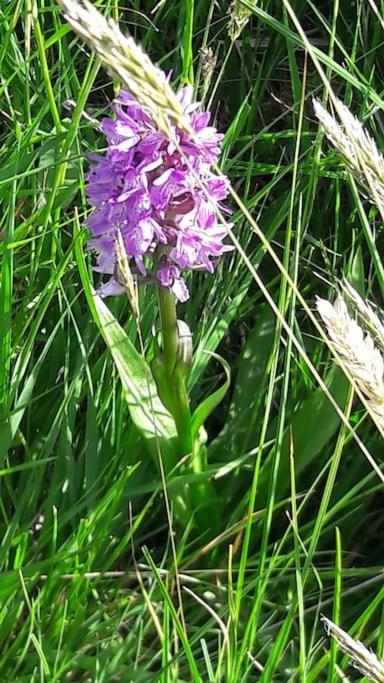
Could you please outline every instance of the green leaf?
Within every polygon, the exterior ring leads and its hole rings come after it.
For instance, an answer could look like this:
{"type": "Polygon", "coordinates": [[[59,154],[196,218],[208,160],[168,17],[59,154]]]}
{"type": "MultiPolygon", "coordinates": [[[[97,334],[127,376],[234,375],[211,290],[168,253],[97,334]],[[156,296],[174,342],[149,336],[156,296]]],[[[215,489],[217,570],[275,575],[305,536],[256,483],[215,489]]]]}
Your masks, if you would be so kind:
{"type": "Polygon", "coordinates": [[[153,455],[156,455],[159,445],[162,453],[166,458],[166,470],[170,471],[177,461],[177,433],[173,418],[163,405],[159,397],[154,379],[148,365],[135,348],[111,312],[94,290],[90,282],[82,248],[82,235],[79,230],[78,221],[74,220],[75,233],[77,237],[75,244],[75,249],[80,276],[91,313],[111,353],[122,382],[130,415],[134,423],[144,438],[153,455]]]}
{"type": "Polygon", "coordinates": [[[225,372],[226,377],[225,381],[221,387],[215,391],[209,396],[203,400],[195,410],[192,417],[192,438],[195,439],[199,431],[200,427],[202,427],[205,421],[215,408],[224,398],[230,386],[231,373],[229,365],[226,360],[216,353],[205,351],[211,356],[220,362],[225,372]]]}
{"type": "MultiPolygon", "coordinates": [[[[289,455],[293,444],[296,474],[298,481],[304,470],[313,464],[322,450],[334,436],[340,425],[340,418],[324,392],[320,387],[308,394],[285,429],[281,450],[281,461],[276,486],[277,497],[282,498],[289,492],[290,479],[289,466],[289,455]]],[[[339,368],[334,366],[329,373],[326,382],[328,388],[342,410],[344,410],[348,396],[349,384],[344,374],[339,368]]],[[[267,493],[271,462],[268,458],[261,471],[259,483],[260,497],[260,505],[264,504],[267,493]]]]}
{"type": "Polygon", "coordinates": [[[185,0],[182,6],[182,10],[179,15],[179,37],[181,49],[182,61],[182,75],[181,77],[182,83],[193,84],[194,80],[193,65],[194,59],[192,45],[194,17],[194,0],[185,0]]]}
{"type": "Polygon", "coordinates": [[[265,306],[257,320],[256,324],[250,333],[246,344],[242,352],[232,399],[227,418],[222,431],[209,446],[209,461],[230,461],[254,446],[260,427],[260,413],[263,406],[256,399],[262,393],[261,389],[265,380],[268,360],[272,349],[275,324],[275,318],[269,306],[265,306]]]}
{"type": "Polygon", "coordinates": [[[145,438],[151,439],[157,436],[169,439],[176,437],[176,429],[173,419],[170,414],[164,407],[159,398],[154,380],[147,364],[137,351],[111,312],[100,297],[94,293],[93,298],[98,317],[99,328],[106,343],[111,353],[124,388],[129,411],[133,421],[145,438]]]}
{"type": "Polygon", "coordinates": [[[238,110],[226,132],[223,142],[223,146],[221,158],[221,163],[224,168],[231,148],[234,143],[240,136],[247,122],[251,108],[247,100],[243,100],[238,110]]]}

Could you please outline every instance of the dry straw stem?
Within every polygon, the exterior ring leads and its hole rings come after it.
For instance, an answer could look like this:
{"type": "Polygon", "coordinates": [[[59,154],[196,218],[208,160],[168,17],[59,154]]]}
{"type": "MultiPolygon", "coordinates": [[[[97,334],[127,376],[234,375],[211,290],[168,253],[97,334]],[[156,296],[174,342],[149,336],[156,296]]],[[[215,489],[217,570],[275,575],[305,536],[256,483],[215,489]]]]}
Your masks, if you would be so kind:
{"type": "Polygon", "coordinates": [[[171,121],[187,133],[192,134],[191,129],[181,106],[175,94],[162,71],[154,65],[148,56],[135,41],[132,37],[124,36],[116,22],[109,18],[105,18],[91,3],[86,0],[79,2],[75,0],[57,0],[65,18],[74,30],[97,54],[108,73],[133,95],[148,110],[159,129],[169,137],[172,137],[171,121]]]}
{"type": "Polygon", "coordinates": [[[365,333],[358,323],[349,314],[348,309],[342,297],[338,296],[334,304],[317,297],[317,309],[327,328],[332,351],[336,351],[337,356],[345,366],[354,382],[367,399],[367,406],[371,415],[382,431],[384,427],[384,362],[381,352],[375,345],[371,335],[365,333]]]}
{"type": "Polygon", "coordinates": [[[324,616],[321,619],[324,625],[327,635],[333,637],[337,643],[341,651],[348,655],[352,659],[352,663],[355,668],[365,676],[375,683],[384,683],[384,663],[372,652],[365,647],[360,641],[356,641],[341,628],[324,616]]]}
{"type": "Polygon", "coordinates": [[[364,128],[361,123],[339,99],[335,98],[335,104],[340,123],[326,110],[318,100],[313,100],[314,111],[327,137],[334,147],[342,156],[352,174],[370,197],[380,208],[384,208],[384,159],[377,147],[375,142],[364,128]]]}

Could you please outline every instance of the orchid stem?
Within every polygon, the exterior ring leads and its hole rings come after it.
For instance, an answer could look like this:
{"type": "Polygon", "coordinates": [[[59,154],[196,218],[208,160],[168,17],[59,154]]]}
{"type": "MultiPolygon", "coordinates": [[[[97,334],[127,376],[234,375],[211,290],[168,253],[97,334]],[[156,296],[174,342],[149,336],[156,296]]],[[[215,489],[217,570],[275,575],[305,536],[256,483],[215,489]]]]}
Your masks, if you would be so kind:
{"type": "MultiPolygon", "coordinates": [[[[185,368],[179,356],[179,336],[175,297],[170,289],[157,284],[162,333],[162,352],[160,364],[161,372],[161,380],[158,386],[160,397],[174,418],[178,437],[180,457],[189,456],[185,469],[196,474],[202,474],[205,470],[203,451],[199,446],[197,441],[193,444],[192,433],[192,424],[188,396],[185,384],[185,368]]],[[[195,516],[195,520],[198,527],[205,519],[205,509],[200,507],[202,502],[214,499],[215,494],[212,482],[208,480],[201,480],[190,486],[185,486],[182,490],[182,496],[187,507],[195,516]]],[[[211,521],[214,528],[216,523],[214,514],[211,521]]]]}
{"type": "Polygon", "coordinates": [[[160,311],[162,334],[162,340],[164,369],[168,392],[171,404],[170,408],[175,421],[181,452],[181,457],[192,453],[191,417],[188,398],[183,374],[178,366],[178,336],[175,298],[172,292],[159,284],[158,287],[158,296],[160,311]]]}

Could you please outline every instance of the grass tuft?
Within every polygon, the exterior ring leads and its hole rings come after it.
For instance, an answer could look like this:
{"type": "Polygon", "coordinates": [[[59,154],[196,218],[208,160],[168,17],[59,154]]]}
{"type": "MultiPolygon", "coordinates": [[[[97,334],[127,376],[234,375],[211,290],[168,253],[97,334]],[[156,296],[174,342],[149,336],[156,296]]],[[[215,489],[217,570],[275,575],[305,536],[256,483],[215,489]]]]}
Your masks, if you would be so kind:
{"type": "Polygon", "coordinates": [[[44,0],[11,0],[0,3],[0,254],[0,608],[0,680],[31,683],[69,681],[161,683],[192,681],[335,683],[355,675],[342,643],[359,649],[381,677],[384,639],[381,524],[383,488],[382,433],[366,415],[382,392],[382,311],[384,291],[382,205],[383,96],[382,24],[379,3],[341,0],[333,3],[298,3],[245,0],[231,4],[198,0],[75,3],[59,0],[61,8],[44,0]],[[213,278],[197,271],[188,280],[191,297],[181,313],[193,336],[194,356],[188,383],[192,414],[210,394],[218,398],[200,434],[205,450],[206,470],[186,473],[177,461],[167,477],[157,465],[157,447],[171,447],[170,418],[157,403],[148,406],[128,393],[132,377],[128,372],[121,382],[122,355],[128,354],[133,372],[152,359],[157,301],[151,286],[137,289],[123,258],[121,264],[131,295],[100,303],[91,296],[99,281],[87,249],[85,179],[88,155],[104,145],[99,125],[116,93],[116,80],[139,97],[165,132],[169,122],[185,125],[174,91],[187,81],[212,112],[212,121],[225,135],[221,169],[231,180],[235,251],[222,260],[213,278]],[[182,493],[198,483],[202,496],[196,503],[199,523],[175,524],[176,506],[185,509],[182,493]],[[346,303],[326,306],[333,333],[325,334],[316,311],[316,297],[333,302],[338,289],[346,303]],[[320,118],[335,130],[331,140],[312,112],[315,97],[320,118]],[[337,635],[330,643],[325,637],[321,614],[337,635]],[[148,434],[142,437],[132,416],[147,420],[148,434]],[[351,363],[351,329],[360,346],[351,363]],[[155,64],[172,74],[172,87],[155,64]],[[162,426],[161,439],[154,425],[154,411],[162,426]]]}

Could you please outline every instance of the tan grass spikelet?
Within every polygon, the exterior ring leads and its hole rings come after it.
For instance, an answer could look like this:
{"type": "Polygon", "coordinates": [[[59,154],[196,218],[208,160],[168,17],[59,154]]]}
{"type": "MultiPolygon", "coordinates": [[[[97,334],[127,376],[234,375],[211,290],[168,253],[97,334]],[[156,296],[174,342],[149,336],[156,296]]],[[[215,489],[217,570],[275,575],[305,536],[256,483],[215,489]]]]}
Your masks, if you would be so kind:
{"type": "MultiPolygon", "coordinates": [[[[228,11],[230,18],[227,28],[229,37],[233,41],[237,40],[240,35],[247,24],[253,12],[247,8],[240,0],[233,0],[230,6],[228,11]]],[[[256,4],[257,0],[253,2],[256,4]]]]}
{"type": "Polygon", "coordinates": [[[328,139],[343,158],[356,181],[361,185],[372,200],[384,210],[384,158],[378,149],[375,142],[360,122],[341,101],[335,98],[335,106],[340,123],[328,112],[318,100],[313,100],[314,111],[328,139]]]}
{"type": "Polygon", "coordinates": [[[193,134],[187,119],[177,97],[167,80],[164,73],[156,66],[152,62],[148,56],[132,38],[124,35],[115,21],[105,17],[87,0],[57,0],[64,17],[75,31],[97,54],[105,68],[113,78],[120,82],[149,112],[159,129],[169,137],[172,137],[170,121],[189,134],[193,134]]]}
{"type": "Polygon", "coordinates": [[[217,57],[214,53],[212,47],[203,47],[205,48],[200,48],[199,52],[201,61],[201,66],[202,74],[204,81],[204,88],[206,92],[209,88],[209,87],[216,65],[217,57]]]}
{"type": "Polygon", "coordinates": [[[139,300],[138,297],[137,285],[132,274],[129,264],[129,261],[126,250],[121,232],[118,230],[117,232],[115,245],[117,257],[119,275],[118,279],[124,287],[133,313],[137,322],[140,320],[139,300]]]}
{"type": "Polygon", "coordinates": [[[371,651],[366,648],[360,641],[356,641],[340,627],[327,618],[322,615],[321,620],[328,636],[332,636],[337,643],[341,651],[348,655],[351,658],[353,666],[361,673],[375,683],[384,683],[384,663],[371,651]]]}
{"type": "Polygon", "coordinates": [[[330,345],[348,371],[350,376],[367,399],[367,405],[382,431],[384,427],[384,363],[382,354],[375,344],[370,334],[366,334],[357,322],[350,315],[343,298],[339,295],[333,304],[326,300],[317,297],[317,308],[320,315],[327,328],[330,345]]]}
{"type": "Polygon", "coordinates": [[[355,309],[363,327],[373,338],[374,342],[381,350],[384,354],[384,325],[381,319],[370,304],[363,300],[359,294],[345,279],[340,285],[344,297],[352,303],[355,309]]]}

